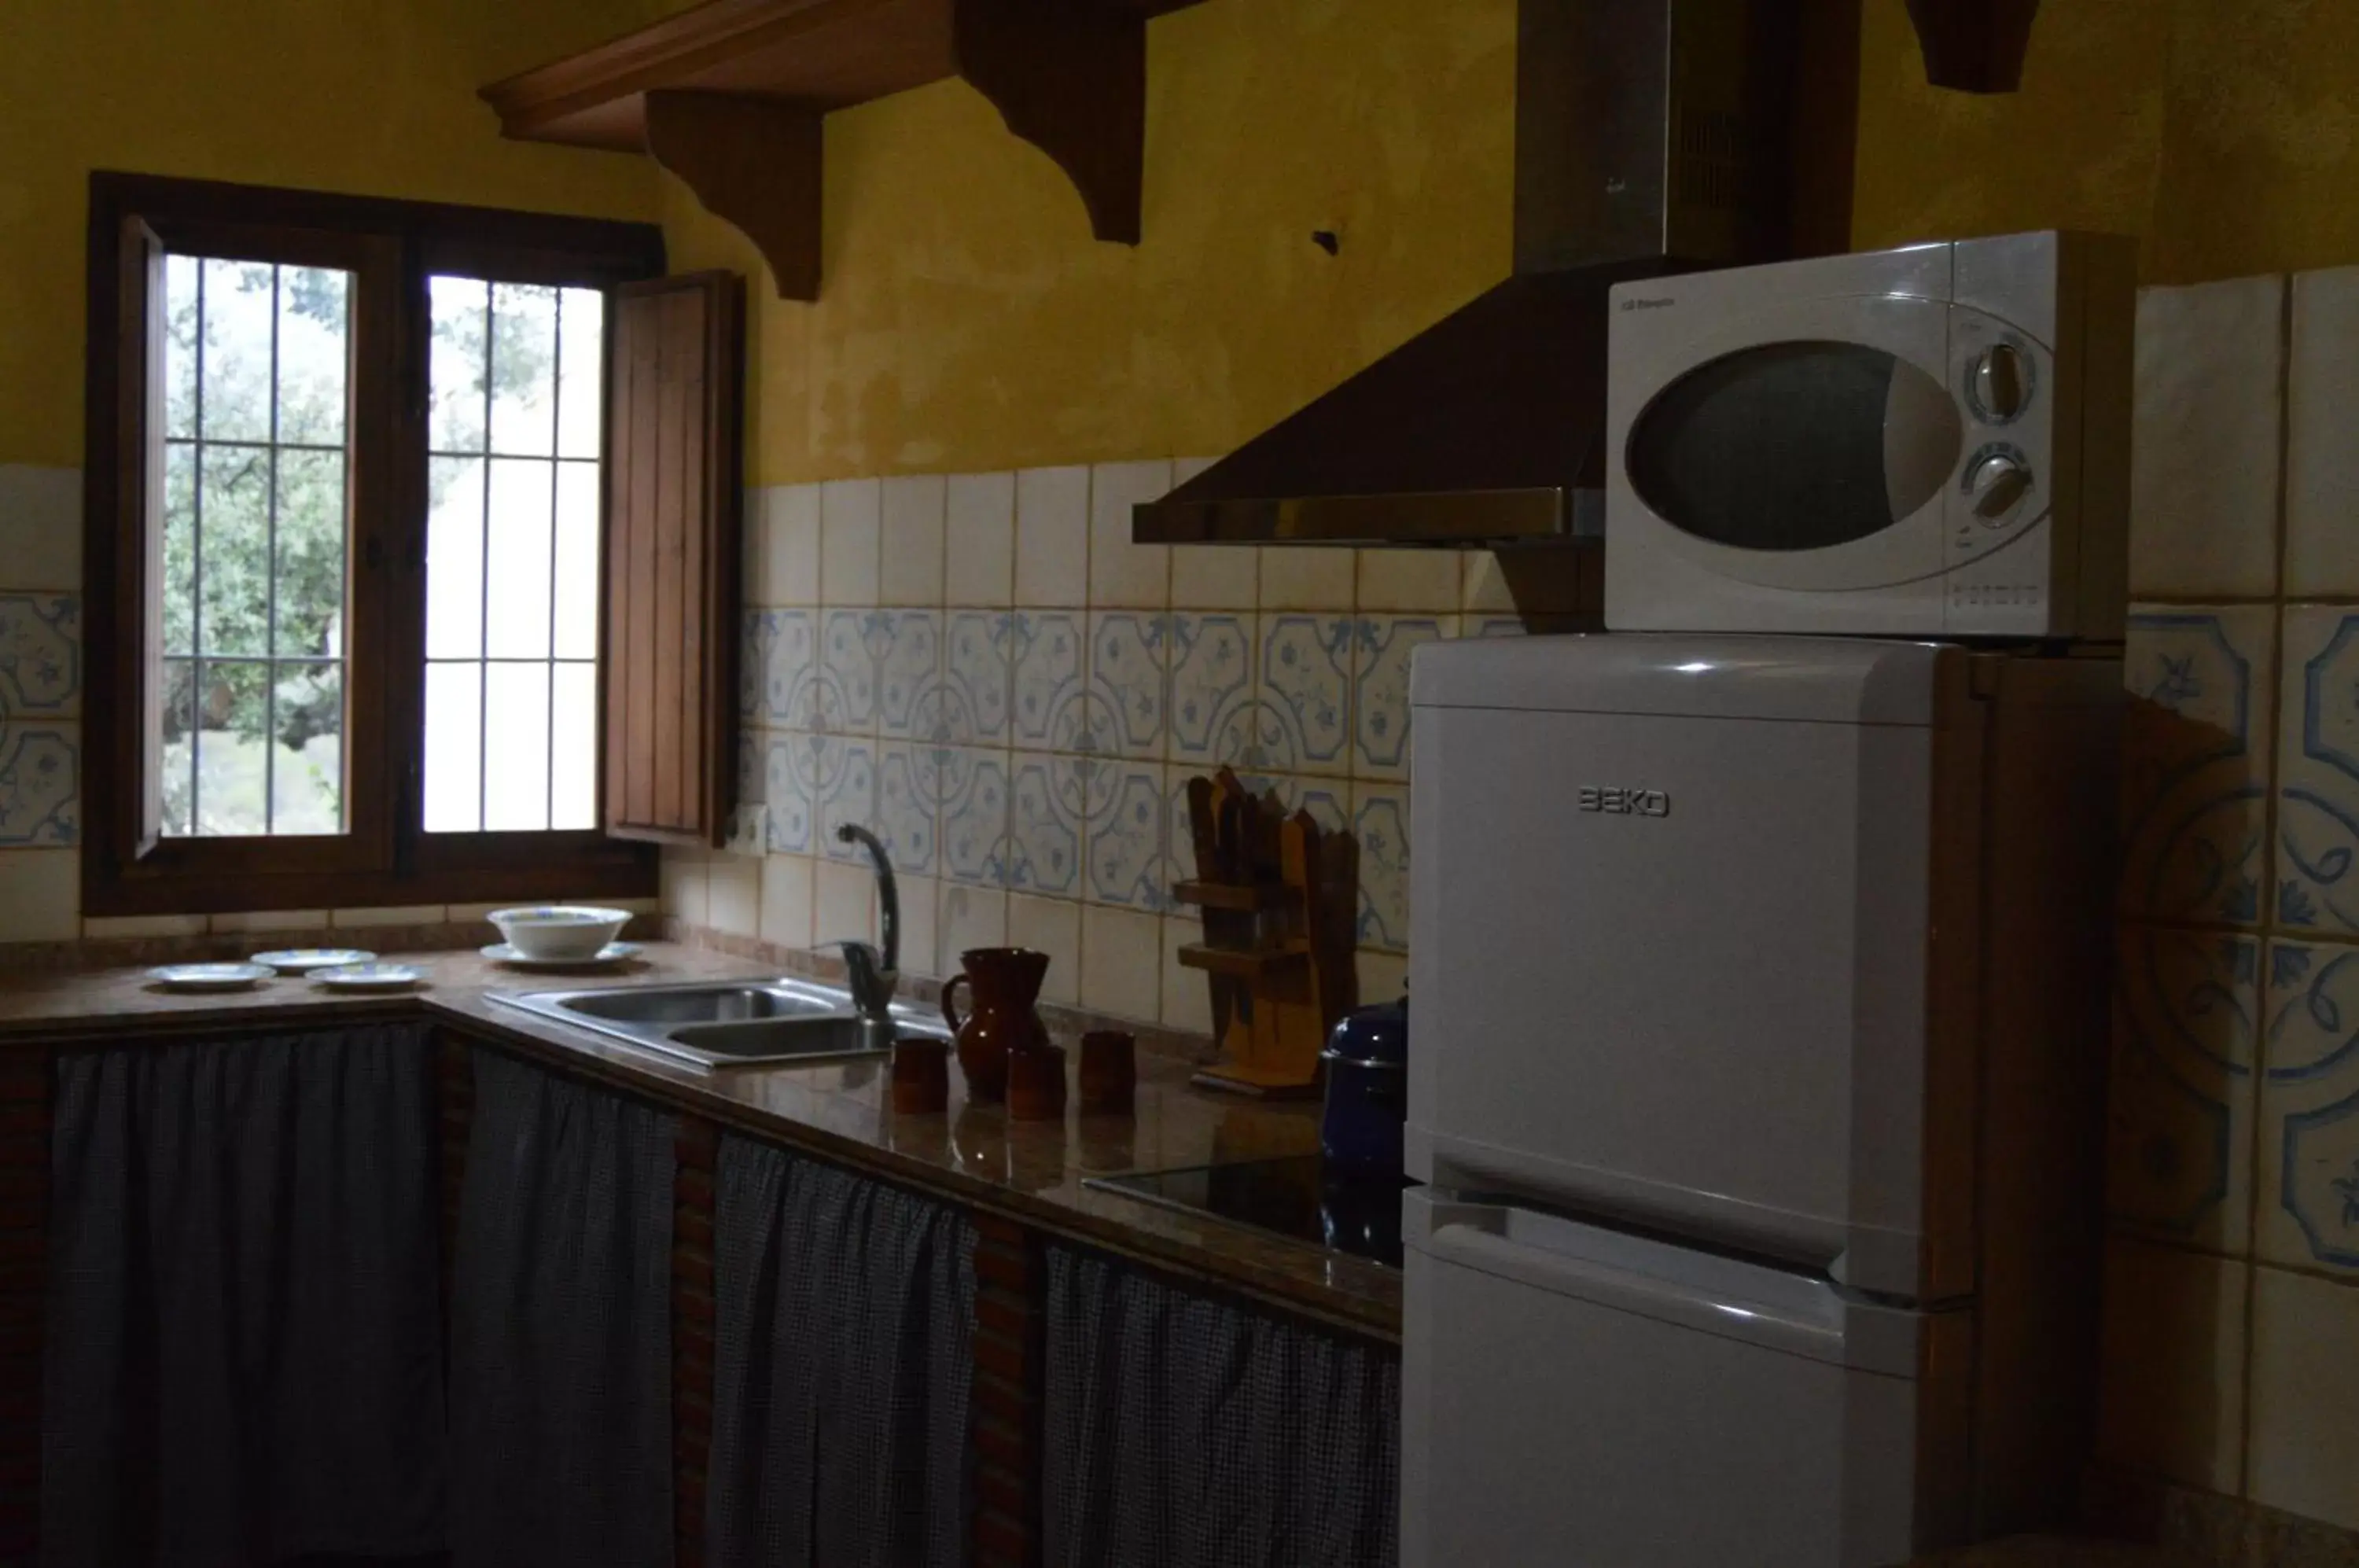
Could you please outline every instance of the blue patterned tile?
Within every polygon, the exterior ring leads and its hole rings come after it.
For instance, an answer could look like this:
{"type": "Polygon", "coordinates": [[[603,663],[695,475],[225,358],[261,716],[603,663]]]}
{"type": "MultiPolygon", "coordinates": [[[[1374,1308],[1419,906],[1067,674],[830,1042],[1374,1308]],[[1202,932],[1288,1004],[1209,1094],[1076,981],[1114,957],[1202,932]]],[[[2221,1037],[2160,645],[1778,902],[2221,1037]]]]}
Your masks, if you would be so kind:
{"type": "Polygon", "coordinates": [[[815,855],[847,860],[864,857],[857,846],[842,844],[833,837],[837,827],[846,822],[873,826],[876,809],[875,742],[836,735],[797,733],[781,736],[767,747],[766,785],[769,844],[774,852],[815,855]]]}
{"type": "Polygon", "coordinates": [[[1353,776],[1389,779],[1407,779],[1409,768],[1409,681],[1412,652],[1419,647],[1457,636],[1457,617],[1443,615],[1363,616],[1354,623],[1353,776]]]}
{"type": "Polygon", "coordinates": [[[79,712],[82,691],[81,601],[78,595],[0,591],[0,719],[70,716],[79,712]]]}
{"type": "Polygon", "coordinates": [[[1164,769],[1157,765],[1121,761],[1093,761],[1086,796],[1085,849],[1088,877],[1083,897],[1090,901],[1158,912],[1177,906],[1169,890],[1175,878],[1168,856],[1164,769]]]}
{"type": "Polygon", "coordinates": [[[938,816],[933,797],[933,747],[888,741],[879,745],[876,769],[876,817],[875,827],[897,874],[917,877],[933,877],[937,871],[938,816]]]}
{"type": "Polygon", "coordinates": [[[2343,607],[2288,606],[2283,623],[2284,670],[2278,713],[2277,848],[2275,923],[2281,930],[2336,936],[2359,934],[2359,613],[2343,607]]]}
{"type": "Polygon", "coordinates": [[[1138,611],[1097,611],[1089,615],[1088,713],[1091,752],[1132,759],[1159,760],[1165,753],[1170,616],[1138,611]]]}
{"type": "Polygon", "coordinates": [[[71,721],[17,721],[0,718],[0,846],[62,846],[79,843],[80,725],[71,721]]]}
{"type": "Polygon", "coordinates": [[[1410,801],[1406,787],[1370,782],[1353,787],[1353,830],[1358,844],[1359,944],[1388,952],[1407,952],[1409,931],[1410,801]]]}
{"type": "Polygon", "coordinates": [[[819,851],[829,858],[863,865],[868,862],[864,847],[839,840],[836,830],[848,823],[875,829],[878,796],[876,742],[849,737],[837,743],[842,762],[828,774],[819,795],[816,825],[819,851]]]}
{"type": "Polygon", "coordinates": [[[1170,758],[1204,771],[1237,758],[1223,755],[1223,746],[1249,714],[1254,702],[1254,643],[1252,617],[1235,615],[1180,613],[1170,618],[1167,713],[1170,758]]]}
{"type": "Polygon", "coordinates": [[[819,781],[827,759],[825,754],[828,737],[791,734],[770,735],[764,746],[764,796],[767,846],[772,853],[808,855],[814,853],[819,781]]]}
{"type": "Polygon", "coordinates": [[[2130,699],[2124,736],[2124,820],[2127,843],[2120,904],[2129,915],[2240,925],[2258,924],[2271,861],[2265,833],[2269,709],[2274,692],[2271,611],[2266,606],[2213,609],[2141,606],[2130,618],[2123,670],[2130,699]]]}
{"type": "Polygon", "coordinates": [[[878,612],[883,625],[883,649],[877,660],[877,712],[879,735],[888,738],[938,738],[920,727],[921,702],[927,693],[938,689],[941,669],[941,613],[931,609],[878,612]]]}
{"type": "Polygon", "coordinates": [[[910,723],[913,735],[940,746],[1003,742],[1007,735],[1010,691],[1009,659],[1013,639],[1012,618],[1007,612],[990,610],[951,610],[943,618],[941,658],[933,682],[919,691],[910,723]]]}
{"type": "Polygon", "coordinates": [[[1008,636],[1012,673],[1011,732],[1017,748],[1079,752],[1086,744],[1085,716],[1086,696],[1082,681],[1083,627],[1081,613],[1062,611],[1018,612],[1008,617],[1008,636]]]}
{"type": "Polygon", "coordinates": [[[819,649],[818,622],[814,612],[808,610],[766,611],[763,714],[772,724],[817,731],[828,703],[824,696],[819,649]]]}
{"type": "Polygon", "coordinates": [[[2114,1222],[2133,1229],[2234,1253],[2246,1237],[2256,1051],[2262,1002],[2259,941],[2242,933],[2126,925],[2119,937],[2107,1150],[2107,1209],[2114,1222]]]}
{"type": "Polygon", "coordinates": [[[1008,887],[1016,890],[1058,897],[1079,898],[1082,837],[1090,773],[1087,758],[1018,752],[1014,758],[1008,833],[1008,887]]]}
{"type": "Polygon", "coordinates": [[[766,713],[766,690],[771,672],[772,655],[781,628],[778,613],[747,609],[742,615],[739,683],[739,717],[742,724],[753,724],[766,713]]]}
{"type": "Polygon", "coordinates": [[[823,612],[821,648],[821,702],[812,729],[854,735],[872,735],[876,730],[880,662],[892,640],[892,614],[874,609],[841,609],[823,612]]]}
{"type": "Polygon", "coordinates": [[[2272,944],[2270,1007],[2262,1100],[2263,1221],[2256,1249],[2263,1259],[2359,1276],[2359,946],[2277,941],[2272,944]]]}
{"type": "Polygon", "coordinates": [[[1349,617],[1303,613],[1262,615],[1257,623],[1256,700],[1248,725],[1230,735],[1234,759],[1247,768],[1276,773],[1347,773],[1350,763],[1350,712],[1353,623],[1349,617]]]}
{"type": "Polygon", "coordinates": [[[1007,882],[1011,761],[1007,754],[964,747],[938,746],[924,754],[921,780],[936,811],[938,845],[942,876],[960,883],[1002,888],[1007,882]]]}

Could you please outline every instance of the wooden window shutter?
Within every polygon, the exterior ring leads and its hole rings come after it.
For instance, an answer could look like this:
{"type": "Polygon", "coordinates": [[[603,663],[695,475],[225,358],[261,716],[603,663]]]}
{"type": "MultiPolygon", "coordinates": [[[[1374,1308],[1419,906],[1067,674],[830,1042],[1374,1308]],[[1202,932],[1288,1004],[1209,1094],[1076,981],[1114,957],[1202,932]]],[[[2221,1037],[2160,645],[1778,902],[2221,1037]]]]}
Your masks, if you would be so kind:
{"type": "Polygon", "coordinates": [[[741,507],[740,452],[743,283],[735,274],[707,272],[617,288],[609,381],[605,649],[606,708],[604,827],[614,837],[720,846],[725,838],[734,794],[741,507]]]}

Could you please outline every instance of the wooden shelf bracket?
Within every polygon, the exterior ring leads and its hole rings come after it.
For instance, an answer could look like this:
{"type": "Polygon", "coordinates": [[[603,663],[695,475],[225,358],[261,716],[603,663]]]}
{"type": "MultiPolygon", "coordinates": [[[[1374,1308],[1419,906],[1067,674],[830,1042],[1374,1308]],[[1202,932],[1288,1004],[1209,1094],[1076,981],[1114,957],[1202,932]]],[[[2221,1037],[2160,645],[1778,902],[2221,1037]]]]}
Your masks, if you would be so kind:
{"type": "Polygon", "coordinates": [[[661,89],[646,93],[645,133],[647,151],[658,165],[685,182],[706,209],[742,232],[769,264],[780,298],[807,301],[818,299],[820,284],[822,170],[822,115],[797,103],[745,94],[661,89]]]}
{"type": "Polygon", "coordinates": [[[1147,55],[1146,18],[1140,14],[1076,8],[1052,14],[1032,0],[958,0],[955,19],[959,74],[996,107],[1010,132],[1041,150],[1064,171],[1081,194],[1097,240],[1135,245],[1141,241],[1147,55]]]}

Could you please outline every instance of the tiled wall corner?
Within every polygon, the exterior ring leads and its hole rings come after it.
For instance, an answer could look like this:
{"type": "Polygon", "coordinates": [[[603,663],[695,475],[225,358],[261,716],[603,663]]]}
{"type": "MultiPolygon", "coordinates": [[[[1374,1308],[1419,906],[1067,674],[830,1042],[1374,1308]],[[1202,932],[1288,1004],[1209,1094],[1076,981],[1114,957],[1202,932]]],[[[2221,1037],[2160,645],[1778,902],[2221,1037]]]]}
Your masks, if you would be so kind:
{"type": "Polygon", "coordinates": [[[81,476],[78,470],[0,463],[0,942],[71,940],[79,935],[83,661],[81,476]]]}
{"type": "Polygon", "coordinates": [[[2346,434],[2359,394],[2359,268],[2147,291],[2140,307],[2130,620],[2125,650],[2125,854],[2110,1112],[2104,1451],[2115,1462],[2346,1528],[2359,1528],[2359,1450],[2349,1414],[2359,1397],[2359,458],[2346,434]]]}
{"type": "MultiPolygon", "coordinates": [[[[966,948],[1016,940],[1053,942],[1067,955],[1049,985],[1091,1009],[1199,1030],[1209,1022],[1205,982],[1174,956],[1199,929],[1169,891],[1185,875],[1185,779],[1226,763],[1332,829],[1372,833],[1357,917],[1372,996],[1396,995],[1406,941],[1408,656],[1424,642],[1521,629],[1484,557],[1452,551],[1160,548],[1131,542],[1130,509],[1203,471],[1206,459],[776,487],[751,497],[763,536],[748,555],[741,713],[745,727],[735,848],[766,855],[752,908],[761,936],[798,944],[852,936],[853,854],[832,837],[839,822],[864,822],[883,836],[903,881],[904,968],[946,975],[966,948]],[[832,906],[818,877],[842,887],[832,906]]],[[[743,910],[713,859],[667,856],[668,908],[743,910]]]]}

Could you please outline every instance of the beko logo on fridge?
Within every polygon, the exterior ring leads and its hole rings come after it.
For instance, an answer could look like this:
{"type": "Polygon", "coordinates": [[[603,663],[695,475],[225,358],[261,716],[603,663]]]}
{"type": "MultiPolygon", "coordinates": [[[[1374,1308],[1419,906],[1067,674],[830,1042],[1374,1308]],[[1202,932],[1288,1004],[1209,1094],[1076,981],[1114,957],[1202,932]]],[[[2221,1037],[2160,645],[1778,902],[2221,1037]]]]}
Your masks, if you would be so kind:
{"type": "Polygon", "coordinates": [[[1658,789],[1614,787],[1582,786],[1577,791],[1578,810],[1586,812],[1665,818],[1670,813],[1670,802],[1667,792],[1658,789]]]}

